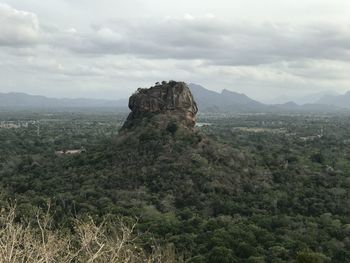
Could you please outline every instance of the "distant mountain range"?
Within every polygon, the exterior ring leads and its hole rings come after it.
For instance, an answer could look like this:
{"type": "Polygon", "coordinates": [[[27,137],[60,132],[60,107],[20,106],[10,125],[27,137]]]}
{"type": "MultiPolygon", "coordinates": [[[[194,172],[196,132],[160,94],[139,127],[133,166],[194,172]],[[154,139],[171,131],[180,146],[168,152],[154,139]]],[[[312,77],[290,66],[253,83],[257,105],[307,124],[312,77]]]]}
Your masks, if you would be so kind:
{"type": "Polygon", "coordinates": [[[198,105],[200,111],[215,112],[246,111],[255,111],[259,110],[265,106],[265,105],[261,103],[250,98],[244,94],[229,91],[225,89],[220,93],[213,91],[207,89],[199,85],[191,83],[189,86],[192,93],[198,105]]]}
{"type": "Polygon", "coordinates": [[[327,105],[340,107],[350,109],[350,91],[348,91],[348,92],[342,95],[323,96],[318,102],[319,104],[323,104],[327,105]]]}
{"type": "MultiPolygon", "coordinates": [[[[231,91],[225,89],[220,92],[209,90],[200,85],[191,83],[189,86],[194,97],[201,112],[218,112],[222,113],[237,112],[264,112],[268,113],[279,112],[342,112],[350,109],[350,92],[343,95],[332,95],[329,93],[324,94],[316,103],[310,103],[299,105],[292,101],[278,104],[265,104],[252,99],[244,94],[231,91]]],[[[91,108],[118,108],[123,111],[127,111],[128,99],[111,100],[78,98],[76,99],[64,98],[49,98],[44,96],[30,95],[23,93],[0,93],[0,109],[68,109],[91,108]]],[[[309,95],[314,99],[321,95],[319,94],[309,95]]]]}
{"type": "Polygon", "coordinates": [[[127,104],[127,99],[117,100],[89,99],[81,98],[72,99],[68,98],[50,98],[43,96],[34,95],[30,95],[23,93],[0,93],[0,108],[17,108],[22,109],[41,108],[49,109],[56,108],[114,108],[125,107],[127,104]]]}
{"type": "Polygon", "coordinates": [[[283,104],[292,101],[300,105],[318,103],[319,100],[324,97],[331,96],[335,96],[339,95],[337,92],[329,90],[324,90],[326,91],[322,91],[305,95],[303,96],[297,96],[291,97],[286,95],[282,95],[275,98],[269,99],[264,102],[267,104],[283,104]]]}
{"type": "Polygon", "coordinates": [[[310,103],[299,105],[292,101],[280,104],[264,104],[250,98],[244,94],[239,93],[226,90],[224,90],[220,93],[209,90],[199,85],[190,83],[189,85],[191,90],[198,105],[200,111],[205,112],[276,112],[334,112],[345,111],[344,107],[330,104],[314,103],[310,103]]]}

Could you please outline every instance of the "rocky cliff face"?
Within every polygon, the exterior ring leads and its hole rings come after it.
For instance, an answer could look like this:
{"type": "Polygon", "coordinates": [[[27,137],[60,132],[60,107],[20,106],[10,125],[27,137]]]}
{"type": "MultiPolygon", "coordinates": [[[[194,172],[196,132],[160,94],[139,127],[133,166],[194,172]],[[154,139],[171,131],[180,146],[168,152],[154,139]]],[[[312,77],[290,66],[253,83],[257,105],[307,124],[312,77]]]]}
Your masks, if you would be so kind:
{"type": "Polygon", "coordinates": [[[152,87],[147,89],[139,89],[129,98],[129,107],[131,111],[123,127],[125,129],[133,127],[136,122],[147,120],[151,120],[161,126],[167,125],[171,122],[176,122],[188,128],[192,129],[195,125],[195,118],[198,108],[188,87],[184,82],[177,82],[173,81],[167,82],[163,81],[160,85],[159,83],[152,87]]]}

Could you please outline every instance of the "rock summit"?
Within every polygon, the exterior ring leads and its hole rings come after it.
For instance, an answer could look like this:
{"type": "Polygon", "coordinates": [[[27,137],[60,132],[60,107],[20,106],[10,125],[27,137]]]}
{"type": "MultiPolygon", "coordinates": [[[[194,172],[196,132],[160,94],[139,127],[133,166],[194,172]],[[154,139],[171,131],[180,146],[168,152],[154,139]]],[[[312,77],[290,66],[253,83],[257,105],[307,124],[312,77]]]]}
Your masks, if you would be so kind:
{"type": "Polygon", "coordinates": [[[123,126],[123,129],[132,128],[137,123],[148,121],[155,123],[160,127],[169,125],[169,123],[175,123],[191,129],[195,126],[195,118],[198,111],[197,105],[189,88],[186,83],[182,82],[170,81],[168,82],[164,81],[161,84],[157,82],[155,86],[148,88],[139,88],[129,99],[129,107],[131,112],[123,126]]]}

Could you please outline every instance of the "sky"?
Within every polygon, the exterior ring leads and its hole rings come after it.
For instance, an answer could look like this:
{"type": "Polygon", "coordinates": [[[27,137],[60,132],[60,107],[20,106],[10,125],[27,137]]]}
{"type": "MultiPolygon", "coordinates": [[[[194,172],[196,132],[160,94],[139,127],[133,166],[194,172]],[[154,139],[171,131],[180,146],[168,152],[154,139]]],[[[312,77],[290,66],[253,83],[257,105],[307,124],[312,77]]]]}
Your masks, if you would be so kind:
{"type": "Polygon", "coordinates": [[[76,97],[117,99],[126,98],[139,87],[148,87],[160,80],[175,80],[199,84],[211,90],[220,91],[224,89],[244,93],[253,98],[264,101],[281,96],[293,97],[326,91],[344,93],[350,89],[350,13],[350,0],[179,0],[175,1],[165,0],[27,0],[0,0],[0,92],[22,92],[57,97],[76,97]]]}

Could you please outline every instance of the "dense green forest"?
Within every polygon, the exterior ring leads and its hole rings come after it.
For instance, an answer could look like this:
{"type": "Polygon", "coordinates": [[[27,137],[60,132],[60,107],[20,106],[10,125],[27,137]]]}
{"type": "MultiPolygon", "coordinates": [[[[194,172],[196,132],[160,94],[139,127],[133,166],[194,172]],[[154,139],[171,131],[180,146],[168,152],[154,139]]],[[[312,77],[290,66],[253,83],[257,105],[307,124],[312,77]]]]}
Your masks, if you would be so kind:
{"type": "Polygon", "coordinates": [[[0,181],[2,206],[15,201],[17,205],[17,220],[34,217],[40,207],[44,212],[50,202],[54,225],[74,232],[73,222],[75,218],[92,217],[97,223],[108,215],[112,218],[129,218],[137,221],[136,231],[140,234],[139,244],[147,251],[155,241],[164,246],[174,246],[178,255],[186,262],[208,262],[212,263],[241,262],[350,262],[350,116],[314,115],[218,115],[202,114],[198,116],[199,126],[194,134],[174,125],[164,130],[159,130],[148,127],[128,133],[118,132],[126,116],[122,114],[103,112],[99,113],[8,112],[0,114],[0,181]]]}

